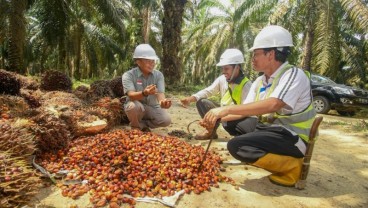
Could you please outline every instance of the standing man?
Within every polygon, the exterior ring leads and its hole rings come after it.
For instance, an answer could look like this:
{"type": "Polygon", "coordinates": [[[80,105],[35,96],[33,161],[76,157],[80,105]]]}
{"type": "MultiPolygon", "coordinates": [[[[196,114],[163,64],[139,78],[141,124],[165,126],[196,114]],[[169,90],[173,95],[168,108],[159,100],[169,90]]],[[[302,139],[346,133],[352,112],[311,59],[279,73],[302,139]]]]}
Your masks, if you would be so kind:
{"type": "Polygon", "coordinates": [[[230,106],[213,109],[205,115],[204,120],[212,125],[220,118],[229,115],[241,115],[246,116],[261,115],[261,123],[258,124],[254,132],[235,137],[229,141],[227,147],[231,155],[239,160],[265,169],[273,173],[269,176],[270,181],[277,184],[287,186],[293,186],[299,178],[302,165],[302,159],[304,156],[311,126],[316,114],[313,107],[311,89],[309,78],[309,74],[298,68],[289,64],[286,60],[290,53],[290,49],[293,45],[291,34],[284,28],[276,25],[272,25],[264,28],[255,38],[253,47],[249,50],[253,52],[252,63],[255,70],[264,73],[253,84],[246,100],[243,105],[230,106]]]}
{"type": "Polygon", "coordinates": [[[124,109],[129,120],[131,128],[139,129],[143,131],[150,131],[149,128],[164,127],[170,125],[171,119],[166,109],[171,108],[171,100],[166,99],[164,93],[165,89],[164,76],[160,71],[154,69],[156,60],[158,60],[155,50],[148,44],[140,44],[135,49],[133,56],[135,62],[138,66],[124,73],[122,77],[122,81],[125,94],[127,95],[128,99],[124,106],[124,109]]]}
{"type": "MultiPolygon", "coordinates": [[[[192,102],[196,102],[196,106],[199,113],[202,118],[210,109],[220,106],[207,99],[207,98],[220,92],[221,98],[220,105],[224,106],[243,103],[248,94],[252,83],[244,74],[241,66],[244,62],[244,57],[241,51],[237,49],[228,49],[220,56],[220,61],[216,66],[222,67],[222,75],[217,78],[210,86],[202,90],[191,96],[182,99],[181,102],[184,107],[188,106],[192,102]]],[[[229,134],[234,136],[248,133],[253,131],[257,122],[257,118],[255,117],[232,116],[232,117],[223,118],[221,121],[224,128],[229,134]]],[[[201,140],[205,140],[210,139],[213,134],[214,140],[218,137],[216,132],[219,125],[217,125],[213,130],[215,133],[206,129],[204,132],[196,135],[194,139],[201,140]]]]}

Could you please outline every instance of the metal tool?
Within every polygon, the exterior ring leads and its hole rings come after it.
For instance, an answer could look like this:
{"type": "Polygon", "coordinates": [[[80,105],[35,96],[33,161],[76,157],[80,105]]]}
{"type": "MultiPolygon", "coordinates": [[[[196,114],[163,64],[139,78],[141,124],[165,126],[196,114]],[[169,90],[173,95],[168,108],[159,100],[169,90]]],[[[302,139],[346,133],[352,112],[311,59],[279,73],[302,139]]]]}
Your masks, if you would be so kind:
{"type": "MultiPolygon", "coordinates": [[[[216,132],[214,129],[213,129],[211,133],[210,141],[209,142],[204,155],[202,160],[198,168],[197,172],[200,172],[202,168],[203,164],[206,159],[207,154],[210,146],[212,142],[214,136],[216,132]]],[[[218,125],[219,125],[221,119],[218,119],[216,122],[214,127],[218,125]]]]}

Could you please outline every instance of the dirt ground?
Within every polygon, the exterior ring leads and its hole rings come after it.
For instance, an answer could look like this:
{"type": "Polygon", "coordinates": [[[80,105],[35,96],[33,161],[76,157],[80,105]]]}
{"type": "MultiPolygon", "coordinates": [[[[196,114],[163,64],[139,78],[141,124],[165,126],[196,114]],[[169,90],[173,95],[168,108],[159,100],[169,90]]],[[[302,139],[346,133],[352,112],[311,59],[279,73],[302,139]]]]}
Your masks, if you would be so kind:
{"type": "MultiPolygon", "coordinates": [[[[259,207],[304,207],[368,207],[368,132],[353,132],[351,126],[362,120],[323,115],[324,120],[320,128],[320,136],[315,146],[306,188],[302,190],[274,185],[268,179],[269,172],[249,165],[223,163],[226,170],[223,174],[235,180],[239,189],[229,184],[221,183],[219,188],[214,188],[210,191],[197,195],[193,193],[189,195],[185,194],[177,201],[176,208],[201,208],[205,207],[220,208],[259,207]],[[345,122],[349,125],[331,125],[331,123],[345,122]]],[[[81,207],[93,207],[89,202],[89,195],[87,194],[77,200],[62,197],[59,189],[55,187],[50,187],[42,190],[37,196],[35,207],[70,207],[74,205],[81,207]]],[[[175,103],[169,110],[173,122],[169,127],[154,129],[153,132],[159,134],[166,134],[174,130],[186,130],[188,123],[200,118],[193,104],[186,109],[175,103]]],[[[213,141],[211,147],[221,154],[225,161],[235,161],[226,150],[227,141],[232,138],[225,130],[219,127],[219,139],[213,141]]],[[[167,207],[161,204],[154,204],[138,202],[135,207],[140,208],[154,208],[167,207]]],[[[209,141],[200,141],[184,139],[190,143],[203,145],[205,149],[209,141]]],[[[197,123],[193,123],[190,129],[193,134],[202,130],[197,123]]],[[[121,207],[129,207],[125,205],[121,207]]]]}

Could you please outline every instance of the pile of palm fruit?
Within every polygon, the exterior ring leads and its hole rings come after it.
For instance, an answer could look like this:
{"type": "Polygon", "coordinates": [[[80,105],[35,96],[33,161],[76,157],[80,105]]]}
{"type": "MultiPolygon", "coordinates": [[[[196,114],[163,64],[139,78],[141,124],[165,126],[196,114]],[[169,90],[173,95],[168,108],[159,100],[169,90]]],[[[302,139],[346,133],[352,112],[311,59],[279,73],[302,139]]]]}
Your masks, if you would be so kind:
{"type": "Polygon", "coordinates": [[[122,109],[123,99],[119,99],[124,95],[120,77],[110,80],[95,81],[90,87],[80,86],[73,91],[70,78],[64,74],[56,71],[48,71],[38,80],[32,79],[0,69],[0,207],[17,207],[28,204],[42,183],[39,175],[43,174],[55,181],[52,176],[61,172],[67,173],[58,183],[63,196],[75,199],[88,192],[92,195],[90,201],[97,207],[109,205],[113,207],[119,207],[122,203],[135,204],[134,197],[158,197],[171,196],[181,189],[188,193],[193,192],[197,194],[208,191],[213,187],[218,187],[218,183],[223,181],[233,183],[231,179],[220,175],[220,157],[213,152],[209,153],[201,171],[197,172],[199,165],[204,154],[204,149],[200,146],[193,146],[173,136],[163,136],[137,131],[112,130],[115,126],[128,123],[122,109]],[[74,182],[68,185],[68,181],[74,182]],[[38,170],[31,166],[36,166],[38,170]]]}
{"type": "Polygon", "coordinates": [[[126,121],[120,100],[122,87],[115,83],[110,86],[115,88],[109,90],[120,94],[95,94],[94,91],[106,92],[110,85],[105,86],[99,85],[92,90],[87,86],[83,92],[72,90],[72,82],[69,77],[62,73],[51,70],[46,72],[39,78],[33,79],[0,69],[0,192],[0,207],[16,207],[28,204],[41,185],[39,174],[32,165],[32,157],[54,152],[63,149],[68,148],[71,141],[78,136],[88,134],[93,134],[103,131],[107,131],[114,126],[121,124],[126,121]],[[93,125],[97,122],[97,128],[93,125]],[[102,90],[97,87],[105,88],[102,90]]]}

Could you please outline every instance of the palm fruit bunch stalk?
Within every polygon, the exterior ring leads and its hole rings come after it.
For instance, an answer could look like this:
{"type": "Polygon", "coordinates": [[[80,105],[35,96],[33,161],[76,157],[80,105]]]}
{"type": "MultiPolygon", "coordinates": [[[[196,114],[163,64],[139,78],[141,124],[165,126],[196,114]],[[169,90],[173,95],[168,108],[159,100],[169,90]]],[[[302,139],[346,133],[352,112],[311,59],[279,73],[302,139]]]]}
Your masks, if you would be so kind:
{"type": "Polygon", "coordinates": [[[0,95],[0,112],[2,116],[1,117],[13,118],[18,117],[22,117],[28,113],[29,109],[29,107],[24,98],[18,96],[6,95],[0,95]]]}
{"type": "Polygon", "coordinates": [[[21,205],[26,205],[35,194],[39,188],[40,181],[39,177],[29,164],[31,164],[31,159],[32,155],[35,151],[34,137],[29,130],[29,126],[33,125],[29,120],[23,119],[18,119],[14,121],[11,119],[8,120],[0,119],[0,132],[2,132],[0,136],[0,207],[18,207],[21,205]]]}
{"type": "Polygon", "coordinates": [[[2,69],[0,69],[0,94],[17,95],[19,94],[21,86],[20,83],[19,79],[16,76],[16,75],[10,72],[8,72],[2,69]]]}
{"type": "Polygon", "coordinates": [[[32,121],[27,119],[6,120],[2,119],[0,121],[0,131],[2,132],[0,136],[0,150],[6,151],[10,151],[14,156],[18,157],[22,156],[30,162],[30,156],[35,152],[36,148],[34,138],[34,136],[29,129],[34,125],[32,121]]]}
{"type": "Polygon", "coordinates": [[[72,82],[70,78],[65,74],[61,72],[54,70],[48,70],[42,75],[40,88],[43,90],[48,91],[62,91],[71,92],[72,88],[72,82]]]}
{"type": "Polygon", "coordinates": [[[40,187],[41,181],[39,177],[26,160],[22,157],[14,157],[11,152],[2,150],[0,148],[0,207],[6,208],[9,207],[20,207],[28,204],[30,201],[38,191],[40,187]]]}

